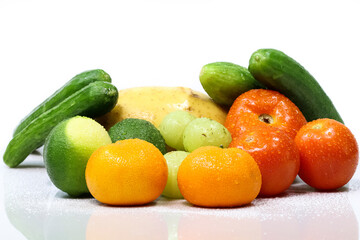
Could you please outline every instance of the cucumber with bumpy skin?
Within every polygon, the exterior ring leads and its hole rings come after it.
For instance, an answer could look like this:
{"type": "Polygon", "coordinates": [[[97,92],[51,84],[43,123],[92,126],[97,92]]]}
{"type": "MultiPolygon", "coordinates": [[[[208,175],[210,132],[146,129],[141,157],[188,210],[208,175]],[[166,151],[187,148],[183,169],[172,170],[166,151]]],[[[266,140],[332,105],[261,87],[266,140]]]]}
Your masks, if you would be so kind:
{"type": "Polygon", "coordinates": [[[110,76],[104,71],[100,69],[93,70],[89,70],[81,73],[75,76],[70,80],[62,87],[54,93],[30,112],[19,124],[12,135],[14,136],[18,133],[28,125],[36,118],[43,113],[54,107],[68,97],[77,91],[89,84],[96,81],[111,82],[110,76]]]}
{"type": "Polygon", "coordinates": [[[286,96],[297,105],[305,117],[307,121],[310,121],[321,118],[330,118],[338,121],[344,123],[340,115],[331,100],[316,80],[306,69],[293,59],[281,51],[273,49],[260,49],[253,53],[250,59],[248,68],[251,74],[260,82],[269,88],[278,91],[286,96]]]}
{"type": "Polygon", "coordinates": [[[248,70],[248,69],[239,65],[233,63],[227,62],[215,62],[204,65],[201,70],[199,78],[202,86],[206,92],[216,103],[226,107],[230,107],[236,98],[243,93],[251,89],[258,88],[265,88],[265,86],[260,83],[256,80],[254,78],[248,70]]]}
{"type": "Polygon", "coordinates": [[[46,138],[52,129],[59,123],[64,120],[77,115],[92,117],[98,117],[110,111],[116,104],[118,96],[118,91],[116,87],[110,83],[96,81],[88,85],[71,95],[63,101],[47,111],[43,113],[36,118],[21,131],[13,137],[13,138],[9,143],[3,157],[4,162],[10,167],[15,167],[25,160],[25,159],[31,152],[44,143],[46,138]]]}

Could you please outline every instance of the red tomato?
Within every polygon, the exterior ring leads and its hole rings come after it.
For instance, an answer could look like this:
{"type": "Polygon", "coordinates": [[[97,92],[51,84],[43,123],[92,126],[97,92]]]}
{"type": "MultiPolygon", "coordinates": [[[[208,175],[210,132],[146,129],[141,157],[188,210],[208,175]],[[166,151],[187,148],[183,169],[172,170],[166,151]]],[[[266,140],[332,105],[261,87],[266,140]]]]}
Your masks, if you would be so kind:
{"type": "Polygon", "coordinates": [[[298,150],[294,141],[290,136],[283,131],[277,128],[269,126],[260,126],[246,131],[233,139],[229,146],[239,148],[249,153],[255,160],[259,166],[262,177],[262,184],[259,196],[273,196],[283,192],[290,186],[295,179],[298,173],[300,165],[300,159],[298,150]]]}
{"type": "Polygon", "coordinates": [[[253,89],[242,94],[235,100],[229,111],[224,125],[229,131],[233,137],[235,137],[248,129],[258,125],[265,126],[267,125],[279,128],[287,133],[290,137],[295,138],[297,132],[301,127],[307,123],[306,119],[296,105],[283,95],[276,91],[261,89],[253,89]]]}
{"type": "Polygon", "coordinates": [[[355,137],[347,127],[340,122],[330,119],[319,119],[308,123],[300,129],[295,139],[295,143],[297,144],[300,154],[300,162],[301,160],[299,175],[300,178],[309,185],[320,190],[333,190],[344,186],[352,177],[355,172],[358,163],[359,153],[358,146],[355,137]]]}

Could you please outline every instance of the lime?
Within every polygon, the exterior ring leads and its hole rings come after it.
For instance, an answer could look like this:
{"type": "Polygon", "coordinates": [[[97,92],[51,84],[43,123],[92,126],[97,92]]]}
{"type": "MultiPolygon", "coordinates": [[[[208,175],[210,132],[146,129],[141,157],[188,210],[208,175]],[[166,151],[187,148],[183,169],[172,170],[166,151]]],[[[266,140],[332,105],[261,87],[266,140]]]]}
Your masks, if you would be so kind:
{"type": "Polygon", "coordinates": [[[93,152],[101,146],[111,144],[111,140],[105,128],[94,120],[90,118],[80,116],[76,116],[60,123],[51,131],[46,140],[44,146],[44,152],[43,156],[46,169],[51,180],[56,187],[72,196],[79,196],[86,193],[89,193],[85,179],[85,170],[88,160],[93,152]]]}
{"type": "Polygon", "coordinates": [[[137,138],[151,143],[160,150],[161,153],[163,154],[167,153],[165,141],[160,132],[152,123],[146,120],[133,118],[127,118],[117,123],[109,129],[109,134],[111,139],[113,143],[120,140],[131,139],[137,138]]]}

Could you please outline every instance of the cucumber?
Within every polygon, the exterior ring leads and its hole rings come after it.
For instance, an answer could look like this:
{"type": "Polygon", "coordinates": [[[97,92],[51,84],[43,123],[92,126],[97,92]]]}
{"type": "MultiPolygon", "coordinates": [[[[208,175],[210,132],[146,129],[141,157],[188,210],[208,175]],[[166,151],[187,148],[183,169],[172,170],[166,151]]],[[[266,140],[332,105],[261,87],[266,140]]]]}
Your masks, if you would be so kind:
{"type": "Polygon", "coordinates": [[[330,118],[338,121],[344,123],[339,113],[330,99],[316,80],[304,67],[281,51],[273,49],[260,49],[253,53],[250,59],[248,68],[250,72],[258,81],[262,83],[270,89],[278,91],[288,97],[301,110],[307,121],[310,121],[321,118],[330,118]]]}
{"type": "Polygon", "coordinates": [[[15,130],[12,136],[14,136],[18,133],[28,125],[36,118],[43,113],[54,107],[68,97],[82,88],[91,83],[96,81],[111,82],[110,76],[104,71],[100,69],[94,69],[96,70],[91,70],[83,72],[75,76],[70,80],[61,88],[54,93],[43,102],[34,109],[23,119],[21,121],[15,130]]]}
{"type": "Polygon", "coordinates": [[[77,115],[92,117],[98,117],[110,111],[117,103],[118,92],[115,86],[110,83],[96,81],[79,90],[52,108],[37,117],[21,131],[13,137],[13,138],[9,143],[3,157],[4,162],[10,167],[15,167],[25,160],[28,155],[40,145],[44,143],[46,138],[52,129],[59,123],[64,120],[77,115]]]}
{"type": "Polygon", "coordinates": [[[199,78],[201,83],[204,89],[209,96],[218,104],[226,107],[230,107],[236,98],[243,93],[251,89],[258,88],[265,88],[265,86],[254,79],[254,78],[248,70],[247,68],[228,62],[214,62],[203,66],[199,78]]]}

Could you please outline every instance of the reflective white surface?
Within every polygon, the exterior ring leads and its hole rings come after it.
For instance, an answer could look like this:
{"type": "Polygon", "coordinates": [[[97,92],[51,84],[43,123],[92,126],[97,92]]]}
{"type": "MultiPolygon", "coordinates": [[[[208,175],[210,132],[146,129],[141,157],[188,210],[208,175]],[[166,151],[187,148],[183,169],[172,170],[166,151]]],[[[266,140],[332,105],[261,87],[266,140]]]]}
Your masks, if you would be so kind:
{"type": "Polygon", "coordinates": [[[273,198],[257,198],[250,204],[242,207],[225,209],[201,208],[193,206],[184,200],[173,200],[161,197],[154,202],[144,206],[136,207],[118,207],[103,205],[91,197],[77,198],[71,198],[66,194],[56,189],[50,181],[43,166],[41,155],[32,155],[21,167],[14,169],[3,168],[3,202],[1,207],[5,212],[10,226],[23,235],[17,239],[120,239],[205,239],[209,240],[216,239],[295,239],[337,239],[353,240],[359,239],[360,199],[360,178],[358,172],[348,185],[334,192],[316,192],[298,179],[294,183],[284,194],[273,198]]]}
{"type": "MultiPolygon", "coordinates": [[[[203,65],[217,61],[228,61],[247,67],[251,53],[260,48],[276,48],[285,52],[301,63],[319,82],[333,101],[348,126],[359,141],[360,137],[359,88],[359,76],[360,36],[358,32],[360,20],[360,2],[355,0],[335,1],[317,1],[307,0],[297,1],[275,0],[244,1],[232,0],[101,0],[30,0],[0,0],[0,110],[0,149],[1,157],[11,137],[13,130],[25,115],[73,76],[85,70],[101,68],[108,72],[119,89],[142,86],[186,86],[203,92],[198,76],[203,65]]],[[[10,169],[0,162],[0,239],[157,239],[264,239],[269,240],[296,239],[327,239],[346,240],[359,239],[360,207],[360,175],[359,170],[349,184],[336,192],[316,192],[298,180],[285,194],[274,198],[261,198],[244,207],[228,209],[205,209],[192,206],[184,200],[170,200],[162,198],[146,206],[125,208],[104,206],[91,198],[73,199],[56,189],[50,181],[43,166],[41,155],[32,155],[16,169],[10,169]]]]}

